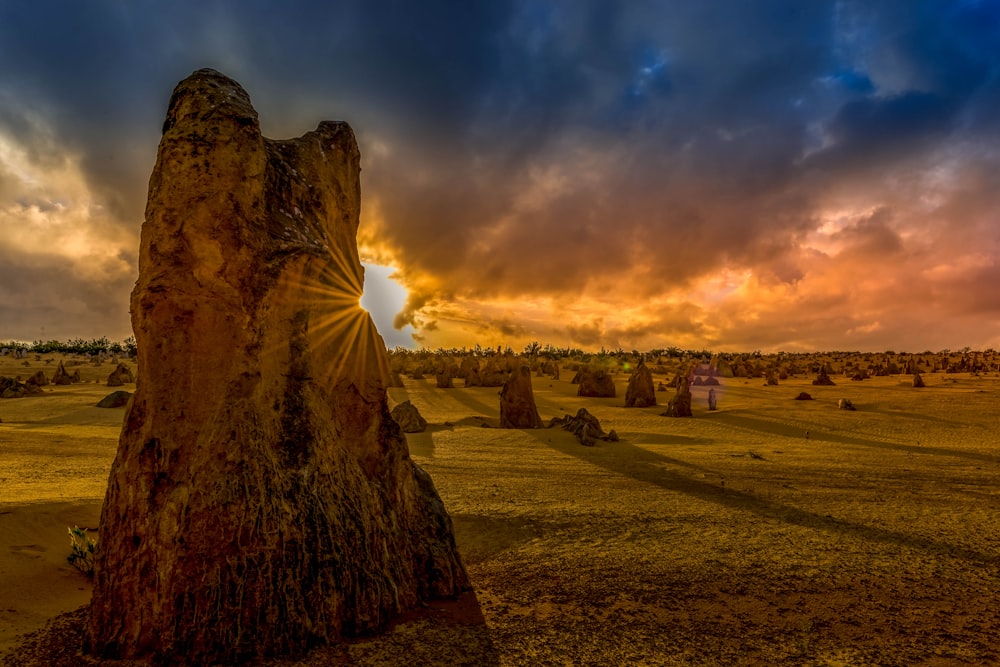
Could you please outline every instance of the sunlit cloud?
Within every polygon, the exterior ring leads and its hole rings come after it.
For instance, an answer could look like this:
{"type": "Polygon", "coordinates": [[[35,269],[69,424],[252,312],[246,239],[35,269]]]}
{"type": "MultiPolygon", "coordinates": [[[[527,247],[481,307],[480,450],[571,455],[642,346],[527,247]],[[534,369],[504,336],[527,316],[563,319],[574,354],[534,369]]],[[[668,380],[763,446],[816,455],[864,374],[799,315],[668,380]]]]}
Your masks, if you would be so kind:
{"type": "Polygon", "coordinates": [[[223,5],[69,10],[49,20],[69,25],[60,44],[35,44],[22,28],[39,20],[30,2],[11,10],[0,30],[0,53],[10,65],[0,77],[0,251],[19,268],[1,268],[8,283],[31,295],[32,308],[18,311],[9,295],[0,322],[22,322],[29,332],[66,318],[95,327],[118,309],[133,277],[144,184],[171,86],[197,67],[220,67],[246,86],[273,136],[297,136],[323,118],[346,119],[356,130],[362,154],[361,259],[372,266],[393,267],[394,297],[373,308],[384,338],[438,347],[539,342],[599,348],[710,347],[729,350],[931,348],[989,345],[999,337],[1000,299],[989,286],[1000,280],[997,212],[1000,208],[1000,58],[996,51],[996,9],[988,3],[948,3],[914,12],[910,3],[805,3],[779,15],[751,3],[469,4],[459,11],[432,3],[388,11],[377,1],[298,5],[296,14],[249,0],[236,9],[223,5]],[[106,49],[88,49],[99,25],[106,49]],[[135,57],[135,34],[146,34],[142,58],[135,57]]]}

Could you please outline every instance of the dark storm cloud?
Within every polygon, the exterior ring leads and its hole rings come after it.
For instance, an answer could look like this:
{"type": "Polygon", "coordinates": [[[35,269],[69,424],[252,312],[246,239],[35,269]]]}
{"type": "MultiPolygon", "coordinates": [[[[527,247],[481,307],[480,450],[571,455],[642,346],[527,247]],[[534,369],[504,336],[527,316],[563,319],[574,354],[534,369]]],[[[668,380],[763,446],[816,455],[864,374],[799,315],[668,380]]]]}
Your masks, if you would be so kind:
{"type": "MultiPolygon", "coordinates": [[[[833,241],[908,258],[906,225],[923,225],[922,239],[943,223],[909,197],[944,152],[953,164],[973,145],[985,170],[995,166],[1000,96],[1000,10],[996,2],[608,2],[417,2],[395,1],[289,2],[41,2],[0,4],[0,137],[18,143],[38,169],[71,153],[100,204],[124,230],[137,231],[167,98],[176,82],[198,67],[214,67],[238,80],[250,92],[268,136],[300,135],[324,118],[349,120],[362,142],[365,207],[376,219],[369,242],[387,248],[413,289],[409,308],[396,322],[413,323],[437,301],[531,297],[569,298],[580,292],[638,300],[701,285],[724,270],[751,271],[769,286],[810,285],[816,253],[808,244],[822,227],[827,207],[856,205],[862,214],[833,241]],[[891,219],[864,219],[864,210],[891,210],[891,219]]],[[[982,224],[981,211],[996,206],[996,196],[986,187],[962,194],[963,217],[949,225],[982,224]]],[[[16,200],[11,173],[12,166],[0,164],[0,193],[16,200]]],[[[950,190],[927,199],[955,209],[950,190]]],[[[678,325],[660,322],[659,330],[678,330],[678,325]]],[[[622,336],[644,334],[621,326],[622,336]]]]}

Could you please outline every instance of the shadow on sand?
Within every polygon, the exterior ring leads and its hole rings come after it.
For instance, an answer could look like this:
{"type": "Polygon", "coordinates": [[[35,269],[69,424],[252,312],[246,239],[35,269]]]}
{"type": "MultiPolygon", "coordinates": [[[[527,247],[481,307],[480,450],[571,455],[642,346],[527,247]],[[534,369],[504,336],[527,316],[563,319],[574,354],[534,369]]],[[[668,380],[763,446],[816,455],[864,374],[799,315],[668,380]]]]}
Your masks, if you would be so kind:
{"type": "Polygon", "coordinates": [[[584,447],[572,438],[553,438],[549,441],[538,431],[525,430],[541,443],[560,452],[621,475],[671,491],[688,495],[709,502],[794,525],[897,546],[921,550],[932,554],[959,558],[976,564],[993,566],[1000,565],[1000,555],[980,551],[905,532],[878,528],[819,514],[761,498],[745,491],[731,489],[712,482],[696,479],[675,468],[698,468],[690,463],[652,452],[624,441],[609,444],[601,443],[594,447],[584,447]]]}
{"type": "MultiPolygon", "coordinates": [[[[842,434],[819,430],[815,427],[809,427],[809,440],[814,441],[853,445],[906,452],[913,454],[945,456],[955,457],[994,464],[1000,463],[1000,457],[981,453],[925,445],[897,443],[860,438],[842,434]]],[[[803,437],[804,430],[781,423],[748,416],[740,410],[731,410],[711,413],[707,418],[731,427],[779,436],[799,439],[803,437]]]]}

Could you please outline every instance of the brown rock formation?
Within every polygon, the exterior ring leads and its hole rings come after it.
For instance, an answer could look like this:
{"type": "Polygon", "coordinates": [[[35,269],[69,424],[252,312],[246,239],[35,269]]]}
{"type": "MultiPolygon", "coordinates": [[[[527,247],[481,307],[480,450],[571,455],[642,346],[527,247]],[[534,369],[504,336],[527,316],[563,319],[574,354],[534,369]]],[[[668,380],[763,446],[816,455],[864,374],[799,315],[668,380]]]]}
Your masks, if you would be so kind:
{"type": "Polygon", "coordinates": [[[395,371],[390,371],[389,385],[388,386],[397,388],[401,388],[405,386],[403,381],[399,373],[395,371]]]}
{"type": "Polygon", "coordinates": [[[441,368],[435,375],[437,388],[453,388],[452,373],[452,367],[448,364],[444,364],[441,368]]]}
{"type": "Polygon", "coordinates": [[[69,385],[73,383],[72,377],[66,370],[62,361],[61,360],[51,380],[52,384],[59,385],[69,385]]]}
{"type": "Polygon", "coordinates": [[[656,405],[656,400],[652,374],[643,361],[640,361],[635,370],[631,375],[626,390],[625,407],[648,407],[656,405]]]}
{"type": "Polygon", "coordinates": [[[19,398],[28,395],[39,393],[42,391],[37,385],[22,383],[16,378],[0,377],[0,398],[19,398]]]}
{"type": "Polygon", "coordinates": [[[491,357],[480,371],[479,376],[480,382],[480,386],[487,387],[503,387],[507,381],[510,370],[508,370],[511,364],[510,360],[503,358],[499,360],[491,357]]]}
{"type": "Polygon", "coordinates": [[[672,417],[689,417],[693,416],[692,407],[692,397],[687,379],[682,379],[678,384],[675,395],[669,400],[666,410],[660,415],[672,417]]]}
{"type": "Polygon", "coordinates": [[[414,405],[408,399],[394,407],[390,414],[393,420],[399,425],[403,432],[408,433],[416,433],[426,431],[427,422],[422,416],[414,405]]]}
{"type": "Polygon", "coordinates": [[[126,415],[102,513],[94,585],[85,650],[97,656],[166,664],[230,664],[261,656],[302,654],[312,646],[384,628],[391,618],[431,597],[453,596],[468,585],[457,551],[449,518],[429,476],[410,460],[404,436],[389,414],[386,392],[388,363],[383,342],[359,302],[363,281],[356,243],[360,204],[359,152],[350,126],[329,121],[298,139],[275,141],[262,138],[256,113],[241,86],[212,70],[199,70],[180,83],[172,95],[150,185],[131,311],[138,353],[138,385],[126,415]]]}
{"type": "Polygon", "coordinates": [[[133,374],[129,368],[123,363],[119,363],[109,376],[106,385],[110,387],[121,386],[127,383],[134,383],[135,379],[133,374]]]}
{"type": "Polygon", "coordinates": [[[481,386],[481,380],[480,375],[478,369],[473,369],[464,377],[464,387],[472,387],[481,386]]]}
{"type": "Polygon", "coordinates": [[[587,369],[580,371],[579,379],[579,383],[577,395],[583,397],[616,397],[616,389],[613,376],[603,370],[592,371],[587,369]]]}
{"type": "Polygon", "coordinates": [[[830,378],[828,374],[827,370],[825,366],[821,366],[816,379],[812,381],[812,385],[823,386],[835,386],[835,384],[830,378]]]}
{"type": "Polygon", "coordinates": [[[97,403],[95,407],[104,408],[116,408],[126,406],[132,394],[130,392],[123,390],[119,390],[111,393],[106,396],[97,403]]]}
{"type": "Polygon", "coordinates": [[[467,356],[462,359],[458,375],[462,380],[467,380],[470,374],[474,372],[478,372],[478,360],[472,356],[467,356]]]}
{"type": "Polygon", "coordinates": [[[591,414],[584,408],[580,408],[575,416],[566,415],[561,419],[554,417],[550,426],[561,425],[563,429],[573,433],[584,446],[594,446],[597,440],[616,442],[620,439],[614,429],[607,433],[603,431],[598,419],[591,414]]]}
{"type": "Polygon", "coordinates": [[[543,424],[537,410],[532,389],[530,368],[523,364],[519,369],[511,373],[500,392],[500,428],[541,428],[543,424]]]}
{"type": "Polygon", "coordinates": [[[49,384],[49,380],[43,370],[39,370],[25,380],[24,384],[28,386],[39,387],[46,386],[49,384]]]}
{"type": "Polygon", "coordinates": [[[813,400],[812,396],[809,393],[805,392],[801,392],[792,400],[813,400]]]}
{"type": "Polygon", "coordinates": [[[926,386],[919,371],[919,370],[914,369],[912,375],[913,375],[912,382],[912,386],[915,388],[922,388],[926,386]]]}

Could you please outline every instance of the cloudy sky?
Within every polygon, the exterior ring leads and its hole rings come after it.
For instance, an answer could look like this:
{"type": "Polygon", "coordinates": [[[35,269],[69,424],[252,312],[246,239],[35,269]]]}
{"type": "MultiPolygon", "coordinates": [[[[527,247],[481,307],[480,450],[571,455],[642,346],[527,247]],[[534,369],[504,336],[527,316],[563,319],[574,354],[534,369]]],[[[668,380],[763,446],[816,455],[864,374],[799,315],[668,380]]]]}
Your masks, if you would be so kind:
{"type": "Polygon", "coordinates": [[[182,2],[39,0],[0,3],[0,339],[125,338],[146,189],[167,104],[173,85],[197,68],[213,67],[241,82],[255,103],[266,137],[285,138],[311,130],[323,119],[347,120],[358,134],[363,160],[362,256],[374,277],[392,275],[407,293],[382,285],[367,300],[389,345],[440,347],[508,344],[518,349],[531,340],[586,349],[678,347],[724,350],[907,350],[1000,347],[1000,8],[999,0],[727,1],[354,1],[274,2],[259,0],[182,2]]]}

